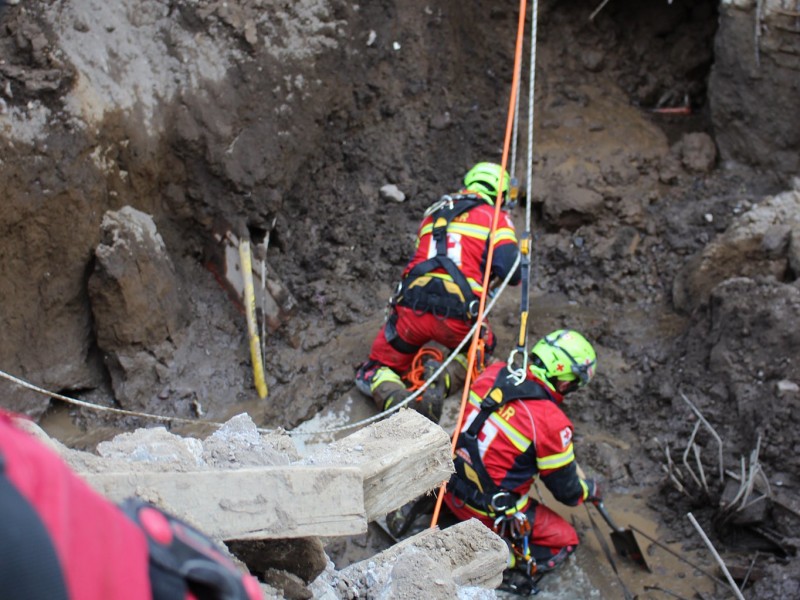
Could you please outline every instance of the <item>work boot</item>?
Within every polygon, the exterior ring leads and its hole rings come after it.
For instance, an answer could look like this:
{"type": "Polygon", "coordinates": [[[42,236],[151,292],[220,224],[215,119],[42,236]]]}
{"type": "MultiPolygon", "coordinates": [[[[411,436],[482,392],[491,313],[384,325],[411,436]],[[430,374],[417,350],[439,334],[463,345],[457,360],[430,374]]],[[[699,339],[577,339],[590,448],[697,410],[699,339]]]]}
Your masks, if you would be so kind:
{"type": "Polygon", "coordinates": [[[550,556],[545,557],[541,556],[541,552],[534,548],[533,554],[536,558],[537,572],[542,574],[553,570],[561,566],[575,550],[575,546],[570,545],[560,549],[557,553],[553,554],[550,551],[550,556]]]}
{"type": "Polygon", "coordinates": [[[522,597],[537,595],[539,591],[536,584],[540,577],[530,575],[518,569],[506,569],[503,574],[503,579],[502,583],[498,588],[499,590],[511,593],[522,597]]]}
{"type": "Polygon", "coordinates": [[[402,389],[396,389],[384,397],[381,393],[380,397],[377,392],[375,398],[376,402],[382,411],[386,411],[401,403],[412,393],[404,388],[402,389]]]}
{"type": "MultiPolygon", "coordinates": [[[[413,402],[413,408],[434,422],[438,424],[441,417],[444,400],[448,395],[450,390],[450,374],[446,368],[435,381],[434,379],[424,391],[422,395],[413,402]]],[[[433,359],[427,359],[424,364],[424,373],[423,378],[427,382],[430,378],[442,365],[440,361],[433,359]]]]}
{"type": "Polygon", "coordinates": [[[376,361],[372,360],[368,360],[363,363],[360,366],[356,371],[355,382],[357,389],[367,396],[372,397],[373,395],[371,388],[372,381],[374,378],[376,372],[381,365],[376,361]]]}
{"type": "Polygon", "coordinates": [[[410,393],[406,388],[400,376],[390,368],[374,360],[369,360],[362,364],[357,371],[355,381],[356,386],[362,393],[373,398],[377,407],[381,411],[385,411],[406,399],[410,393]]]}
{"type": "Polygon", "coordinates": [[[379,411],[386,411],[404,401],[412,393],[407,390],[403,384],[391,380],[380,383],[372,389],[372,394],[379,411]]]}

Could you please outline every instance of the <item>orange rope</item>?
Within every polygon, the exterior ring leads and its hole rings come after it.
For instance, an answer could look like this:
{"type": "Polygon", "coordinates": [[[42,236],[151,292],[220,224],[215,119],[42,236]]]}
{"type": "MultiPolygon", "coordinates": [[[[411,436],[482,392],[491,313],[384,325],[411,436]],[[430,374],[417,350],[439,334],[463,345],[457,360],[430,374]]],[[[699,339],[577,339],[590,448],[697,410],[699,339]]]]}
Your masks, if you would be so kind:
{"type": "Polygon", "coordinates": [[[471,380],[475,380],[485,368],[485,341],[483,338],[479,338],[477,342],[476,355],[476,359],[471,372],[471,380]]]}
{"type": "MultiPolygon", "coordinates": [[[[520,0],[520,5],[513,74],[502,159],[502,169],[499,182],[494,214],[489,240],[494,240],[502,202],[503,178],[507,168],[508,158],[512,135],[518,86],[520,77],[525,20],[527,8],[525,0],[520,0]]],[[[467,371],[458,418],[453,432],[451,444],[451,452],[455,454],[458,436],[462,427],[464,413],[471,385],[483,320],[487,293],[489,286],[494,244],[490,242],[486,259],[486,269],[484,274],[483,287],[484,292],[480,299],[475,331],[469,351],[467,371]]],[[[435,528],[437,524],[446,488],[447,482],[443,482],[439,489],[430,527],[435,528]]]]}
{"type": "Polygon", "coordinates": [[[408,390],[414,391],[420,388],[425,381],[424,377],[425,373],[424,359],[430,357],[442,364],[444,358],[443,353],[438,349],[431,347],[422,347],[417,353],[413,360],[411,369],[406,374],[404,378],[408,381],[409,385],[408,390]]]}

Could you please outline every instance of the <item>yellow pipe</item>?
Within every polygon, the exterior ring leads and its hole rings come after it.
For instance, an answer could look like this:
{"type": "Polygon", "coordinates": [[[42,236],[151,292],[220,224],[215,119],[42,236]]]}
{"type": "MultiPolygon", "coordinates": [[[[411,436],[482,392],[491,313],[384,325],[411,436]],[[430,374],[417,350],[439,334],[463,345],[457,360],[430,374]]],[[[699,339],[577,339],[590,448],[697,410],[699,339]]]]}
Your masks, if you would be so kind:
{"type": "Polygon", "coordinates": [[[264,374],[264,369],[257,326],[255,307],[255,298],[252,274],[252,262],[249,240],[241,240],[239,246],[240,262],[244,285],[244,301],[247,323],[250,345],[251,358],[253,365],[253,372],[256,389],[260,398],[265,398],[268,392],[264,374]]]}

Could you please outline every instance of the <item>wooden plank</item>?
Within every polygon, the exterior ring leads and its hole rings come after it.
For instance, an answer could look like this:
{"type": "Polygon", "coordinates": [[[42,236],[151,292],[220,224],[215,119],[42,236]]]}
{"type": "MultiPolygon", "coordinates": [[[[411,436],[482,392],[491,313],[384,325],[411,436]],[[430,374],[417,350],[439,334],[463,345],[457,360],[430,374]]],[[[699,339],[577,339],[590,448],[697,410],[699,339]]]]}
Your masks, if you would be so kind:
{"type": "Polygon", "coordinates": [[[402,409],[395,414],[360,430],[330,445],[322,454],[311,456],[310,463],[317,464],[345,465],[356,467],[361,471],[364,483],[363,495],[367,519],[371,521],[392,511],[428,492],[437,488],[450,477],[454,470],[452,459],[450,438],[442,428],[414,410],[402,409]]]}
{"type": "Polygon", "coordinates": [[[362,474],[359,469],[351,467],[325,467],[297,465],[288,466],[185,472],[140,472],[87,474],[80,475],[97,491],[116,502],[134,496],[153,503],[194,525],[213,538],[224,540],[270,539],[312,536],[342,536],[362,534],[368,529],[364,507],[362,474]]]}

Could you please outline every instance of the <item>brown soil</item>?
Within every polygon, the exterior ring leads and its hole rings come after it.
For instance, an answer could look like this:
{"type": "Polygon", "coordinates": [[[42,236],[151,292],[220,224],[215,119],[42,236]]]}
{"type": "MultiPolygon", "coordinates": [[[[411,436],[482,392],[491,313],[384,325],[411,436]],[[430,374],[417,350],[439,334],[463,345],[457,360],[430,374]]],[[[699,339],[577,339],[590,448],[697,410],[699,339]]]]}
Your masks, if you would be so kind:
{"type": "MultiPolygon", "coordinates": [[[[293,429],[316,415],[343,412],[350,421],[371,413],[370,402],[352,391],[354,367],[365,357],[391,291],[411,251],[421,212],[443,193],[455,191],[465,170],[478,160],[501,160],[518,10],[515,2],[367,2],[357,5],[336,0],[265,3],[260,0],[137,2],[23,0],[0,11],[1,187],[4,208],[0,217],[0,361],[3,371],[49,390],[99,404],[161,415],[221,421],[246,410],[261,427],[293,429]],[[291,292],[297,305],[272,322],[265,343],[268,399],[255,399],[244,315],[208,267],[219,250],[214,233],[228,229],[268,243],[268,274],[291,292]],[[108,282],[98,247],[105,245],[103,215],[127,206],[152,216],[168,258],[161,271],[171,277],[134,308],[98,302],[97,282],[108,282]],[[404,202],[382,199],[379,188],[393,183],[407,195],[404,202]]],[[[566,409],[576,425],[579,461],[603,480],[610,505],[646,512],[657,536],[713,569],[715,565],[685,514],[692,512],[729,564],[746,570],[755,558],[758,580],[745,590],[748,597],[793,597],[800,586],[796,548],[797,514],[775,502],[760,528],[720,520],[717,442],[704,427],[695,438],[710,488],[705,492],[684,469],[683,456],[697,422],[694,405],[722,439],[724,468],[737,473],[755,450],[765,477],[783,497],[797,496],[800,357],[797,219],[776,217],[747,246],[728,233],[788,190],[797,171],[796,35],[768,39],[760,49],[758,69],[751,63],[753,10],[729,9],[722,19],[716,1],[615,0],[590,21],[597,1],[540,2],[532,197],[531,338],[567,325],[596,342],[600,366],[593,386],[569,399],[566,409]],[[668,453],[684,474],[685,494],[664,474],[668,453]],[[663,114],[652,109],[689,107],[689,114],[663,114]],[[731,56],[742,56],[746,76],[732,68],[731,56]]],[[[97,442],[153,421],[75,408],[3,379],[0,405],[37,417],[45,429],[75,448],[92,449],[97,442]]],[[[490,318],[499,336],[498,356],[504,359],[513,346],[519,322],[519,292],[508,289],[490,318]]],[[[688,594],[705,579],[695,571],[678,584],[688,594]]],[[[511,212],[520,233],[525,225],[525,204],[511,212]]],[[[524,139],[514,169],[525,177],[524,139]]],[[[519,131],[527,130],[525,93],[519,131]]]]}

